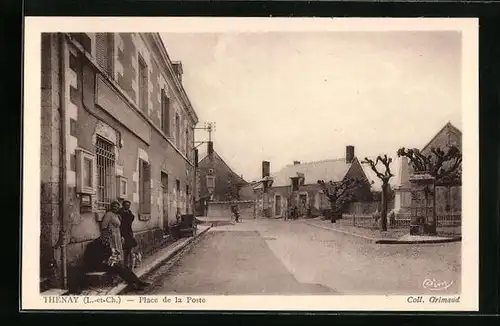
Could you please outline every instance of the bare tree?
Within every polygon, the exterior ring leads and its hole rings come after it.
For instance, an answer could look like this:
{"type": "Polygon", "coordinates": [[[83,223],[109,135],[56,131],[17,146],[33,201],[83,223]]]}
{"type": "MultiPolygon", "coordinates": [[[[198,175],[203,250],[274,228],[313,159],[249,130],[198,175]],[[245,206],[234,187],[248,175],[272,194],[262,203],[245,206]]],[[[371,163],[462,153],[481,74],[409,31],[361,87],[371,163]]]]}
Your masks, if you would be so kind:
{"type": "Polygon", "coordinates": [[[226,195],[226,199],[229,201],[239,200],[240,198],[240,192],[243,185],[241,183],[235,182],[230,178],[228,180],[228,185],[226,195]]]}
{"type": "Polygon", "coordinates": [[[393,175],[390,169],[390,165],[392,162],[392,158],[390,158],[386,155],[378,155],[375,161],[367,158],[361,163],[369,165],[371,169],[375,172],[376,176],[382,181],[381,204],[381,214],[380,218],[382,231],[387,231],[387,220],[388,204],[390,192],[390,186],[389,182],[393,175]],[[380,172],[377,167],[379,162],[383,164],[384,171],[380,172]]]}
{"type": "Polygon", "coordinates": [[[431,154],[425,155],[418,149],[410,149],[400,148],[397,153],[399,157],[407,157],[409,160],[415,172],[425,172],[434,177],[437,185],[461,184],[461,175],[462,171],[461,167],[462,159],[462,154],[460,150],[457,146],[452,145],[447,147],[446,151],[439,148],[431,148],[430,153],[431,154]]]}
{"type": "Polygon", "coordinates": [[[462,169],[461,165],[462,161],[462,154],[459,148],[454,145],[450,145],[444,151],[440,148],[431,148],[430,153],[426,155],[422,153],[418,148],[410,149],[400,148],[397,152],[398,156],[408,158],[413,168],[414,172],[423,172],[427,173],[433,177],[434,181],[432,189],[427,185],[424,189],[426,201],[429,195],[432,195],[433,207],[432,213],[433,217],[432,224],[435,232],[437,214],[436,211],[436,199],[435,186],[461,185],[461,181],[462,169]]]}
{"type": "Polygon", "coordinates": [[[355,178],[345,178],[341,181],[337,182],[330,181],[326,182],[322,180],[318,180],[318,183],[322,189],[323,193],[328,199],[330,203],[331,209],[331,214],[330,218],[332,223],[335,223],[335,218],[341,214],[342,207],[347,203],[353,200],[355,196],[357,188],[364,182],[355,178]]]}

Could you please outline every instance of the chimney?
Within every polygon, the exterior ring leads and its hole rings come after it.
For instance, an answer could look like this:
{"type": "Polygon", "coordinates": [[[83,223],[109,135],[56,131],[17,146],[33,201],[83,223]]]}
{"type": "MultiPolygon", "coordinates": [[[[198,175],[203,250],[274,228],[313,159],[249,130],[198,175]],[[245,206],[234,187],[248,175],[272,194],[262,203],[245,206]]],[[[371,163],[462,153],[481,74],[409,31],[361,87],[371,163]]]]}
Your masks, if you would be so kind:
{"type": "Polygon", "coordinates": [[[209,141],[208,143],[207,141],[207,152],[209,156],[212,156],[214,151],[213,146],[213,141],[209,141]]]}
{"type": "Polygon", "coordinates": [[[346,147],[346,163],[352,163],[353,160],[355,156],[354,147],[354,146],[349,145],[347,146],[346,147]]]}
{"type": "Polygon", "coordinates": [[[181,82],[182,82],[183,69],[182,62],[180,61],[176,61],[172,62],[172,63],[174,71],[181,82]]]}
{"type": "Polygon", "coordinates": [[[293,165],[299,165],[300,163],[300,161],[295,161],[294,160],[293,165]]]}
{"type": "Polygon", "coordinates": [[[270,175],[270,162],[266,161],[263,161],[262,164],[262,178],[269,177],[270,175]]]}

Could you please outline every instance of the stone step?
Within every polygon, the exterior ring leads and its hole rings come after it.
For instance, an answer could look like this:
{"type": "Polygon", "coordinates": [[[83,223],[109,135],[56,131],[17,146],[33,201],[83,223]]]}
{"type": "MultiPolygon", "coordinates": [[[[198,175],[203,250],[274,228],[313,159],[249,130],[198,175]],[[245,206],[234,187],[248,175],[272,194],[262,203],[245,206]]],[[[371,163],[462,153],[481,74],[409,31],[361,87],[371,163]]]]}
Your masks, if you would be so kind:
{"type": "Polygon", "coordinates": [[[86,284],[89,286],[97,286],[108,285],[113,283],[113,276],[105,272],[88,272],[86,273],[85,274],[86,280],[86,284]]]}
{"type": "Polygon", "coordinates": [[[41,293],[50,289],[51,285],[51,283],[50,278],[46,277],[40,279],[40,291],[41,293]]]}
{"type": "Polygon", "coordinates": [[[46,296],[56,296],[65,295],[69,292],[67,290],[55,288],[52,288],[42,292],[41,291],[41,295],[46,296]]]}

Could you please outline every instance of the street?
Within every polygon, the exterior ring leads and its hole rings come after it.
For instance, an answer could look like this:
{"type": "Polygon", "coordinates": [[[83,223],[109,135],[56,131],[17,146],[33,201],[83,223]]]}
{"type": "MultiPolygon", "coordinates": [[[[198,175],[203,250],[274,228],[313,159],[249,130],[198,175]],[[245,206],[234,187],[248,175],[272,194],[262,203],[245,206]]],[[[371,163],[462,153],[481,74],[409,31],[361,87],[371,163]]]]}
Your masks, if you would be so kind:
{"type": "Polygon", "coordinates": [[[316,294],[381,295],[428,294],[433,293],[422,286],[425,279],[453,282],[451,286],[438,294],[459,293],[461,284],[460,243],[413,245],[406,244],[386,245],[375,244],[359,238],[333,231],[317,228],[298,221],[268,220],[246,220],[239,224],[214,227],[188,252],[173,267],[163,270],[161,267],[147,279],[154,284],[144,294],[156,295],[176,293],[181,294],[244,295],[259,294],[316,294]]]}

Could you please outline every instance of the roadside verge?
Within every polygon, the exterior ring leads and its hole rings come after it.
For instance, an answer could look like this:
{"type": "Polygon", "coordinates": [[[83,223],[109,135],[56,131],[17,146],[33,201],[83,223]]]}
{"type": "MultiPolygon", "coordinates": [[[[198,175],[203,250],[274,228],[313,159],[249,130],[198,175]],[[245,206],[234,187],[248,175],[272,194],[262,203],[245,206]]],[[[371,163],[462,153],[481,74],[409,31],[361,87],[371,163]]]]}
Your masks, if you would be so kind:
{"type": "Polygon", "coordinates": [[[341,233],[355,237],[360,238],[373,243],[380,244],[435,244],[444,243],[457,242],[461,241],[461,236],[451,237],[425,236],[411,236],[408,234],[395,238],[387,238],[373,237],[358,233],[350,231],[339,229],[341,228],[331,227],[310,221],[302,221],[306,224],[315,227],[333,231],[341,233]]]}

